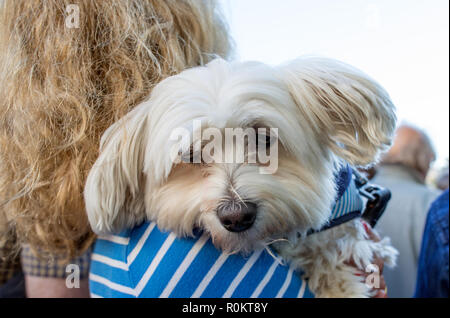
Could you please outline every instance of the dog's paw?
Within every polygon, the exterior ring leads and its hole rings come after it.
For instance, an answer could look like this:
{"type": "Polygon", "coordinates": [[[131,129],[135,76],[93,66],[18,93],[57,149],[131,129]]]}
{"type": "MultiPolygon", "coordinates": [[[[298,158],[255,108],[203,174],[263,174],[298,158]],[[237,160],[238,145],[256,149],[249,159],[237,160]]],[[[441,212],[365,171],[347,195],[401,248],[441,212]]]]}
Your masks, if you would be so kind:
{"type": "Polygon", "coordinates": [[[377,249],[375,252],[377,256],[381,258],[384,262],[385,265],[391,268],[396,266],[396,264],[397,258],[399,253],[398,250],[393,247],[391,243],[390,238],[386,237],[380,241],[376,243],[377,245],[377,249]]]}
{"type": "Polygon", "coordinates": [[[313,278],[310,282],[314,281],[315,283],[311,287],[313,292],[317,298],[368,298],[373,296],[373,292],[369,285],[366,284],[363,276],[357,276],[354,268],[345,265],[342,269],[335,269],[318,277],[311,277],[313,278]]]}

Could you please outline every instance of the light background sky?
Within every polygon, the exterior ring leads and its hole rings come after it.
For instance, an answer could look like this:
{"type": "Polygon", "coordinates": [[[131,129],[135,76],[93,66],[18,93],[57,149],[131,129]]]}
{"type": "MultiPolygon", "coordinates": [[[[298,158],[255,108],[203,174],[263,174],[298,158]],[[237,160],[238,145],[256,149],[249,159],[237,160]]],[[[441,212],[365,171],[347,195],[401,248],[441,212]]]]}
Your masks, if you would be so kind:
{"type": "Polygon", "coordinates": [[[400,121],[415,125],[425,130],[433,141],[438,154],[437,166],[443,165],[449,156],[449,0],[248,0],[221,0],[223,10],[228,20],[235,43],[237,60],[256,60],[275,65],[305,54],[316,54],[341,60],[358,67],[378,81],[389,93],[397,108],[397,113],[400,121]]]}

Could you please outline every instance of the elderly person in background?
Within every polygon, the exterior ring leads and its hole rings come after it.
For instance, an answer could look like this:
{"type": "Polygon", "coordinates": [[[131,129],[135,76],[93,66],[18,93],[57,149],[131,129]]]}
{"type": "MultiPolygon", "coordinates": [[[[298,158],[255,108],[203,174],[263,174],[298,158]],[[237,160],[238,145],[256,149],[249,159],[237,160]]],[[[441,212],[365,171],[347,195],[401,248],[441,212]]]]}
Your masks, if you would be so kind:
{"type": "Polygon", "coordinates": [[[446,190],[449,188],[449,166],[447,162],[447,166],[442,169],[438,175],[435,182],[437,187],[440,189],[445,191],[446,190]]]}
{"type": "Polygon", "coordinates": [[[409,126],[403,125],[398,128],[396,137],[393,145],[389,152],[384,156],[376,171],[372,181],[391,190],[392,198],[383,217],[380,221],[378,227],[382,234],[391,237],[393,245],[399,250],[398,266],[394,269],[385,269],[385,282],[389,288],[389,297],[412,297],[414,292],[420,247],[427,213],[431,203],[439,195],[439,191],[430,188],[425,185],[425,180],[431,164],[435,159],[435,153],[429,138],[420,130],[409,126]]]}

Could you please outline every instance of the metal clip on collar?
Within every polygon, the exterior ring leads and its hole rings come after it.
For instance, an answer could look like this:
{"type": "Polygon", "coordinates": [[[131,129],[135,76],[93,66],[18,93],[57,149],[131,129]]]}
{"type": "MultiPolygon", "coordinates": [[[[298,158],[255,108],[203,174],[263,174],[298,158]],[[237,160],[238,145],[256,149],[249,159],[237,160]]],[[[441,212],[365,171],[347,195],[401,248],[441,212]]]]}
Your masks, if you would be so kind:
{"type": "Polygon", "coordinates": [[[369,180],[355,169],[352,169],[355,177],[355,183],[358,190],[360,194],[368,200],[364,212],[363,210],[362,218],[366,220],[370,224],[371,228],[375,226],[377,222],[384,212],[387,206],[388,201],[391,199],[391,193],[389,190],[377,185],[369,183],[369,180]]]}

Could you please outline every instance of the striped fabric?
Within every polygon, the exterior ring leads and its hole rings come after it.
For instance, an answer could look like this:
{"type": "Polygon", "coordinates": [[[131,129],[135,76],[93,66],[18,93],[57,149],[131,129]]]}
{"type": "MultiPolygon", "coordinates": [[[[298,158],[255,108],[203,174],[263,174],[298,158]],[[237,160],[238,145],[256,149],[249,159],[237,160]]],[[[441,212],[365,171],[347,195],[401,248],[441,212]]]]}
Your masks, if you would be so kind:
{"type": "Polygon", "coordinates": [[[194,298],[205,297],[209,298],[232,297],[250,298],[255,297],[264,298],[287,297],[292,298],[313,296],[300,274],[271,256],[264,250],[257,251],[245,258],[239,255],[227,255],[217,250],[210,239],[206,234],[200,235],[195,239],[191,238],[185,239],[176,238],[174,234],[160,231],[154,223],[145,223],[131,231],[125,231],[118,235],[106,236],[97,240],[91,262],[90,285],[91,297],[97,297],[182,298],[194,298]]]}
{"type": "Polygon", "coordinates": [[[363,201],[357,189],[354,181],[352,180],[345,191],[335,204],[331,212],[330,221],[336,221],[340,218],[344,216],[355,212],[360,214],[364,206],[363,201]]]}
{"type": "MultiPolygon", "coordinates": [[[[200,234],[193,238],[176,238],[174,234],[160,231],[154,223],[147,222],[131,230],[127,230],[119,234],[99,238],[95,245],[91,263],[90,282],[91,297],[98,297],[196,298],[200,297],[215,298],[230,298],[234,297],[247,298],[257,297],[262,298],[272,298],[279,297],[290,298],[313,297],[302,275],[273,257],[264,250],[256,251],[248,257],[237,255],[226,255],[215,248],[207,234],[200,234]]],[[[353,182],[349,181],[346,188],[339,193],[340,196],[332,210],[330,223],[362,210],[363,203],[353,182]]]]}

